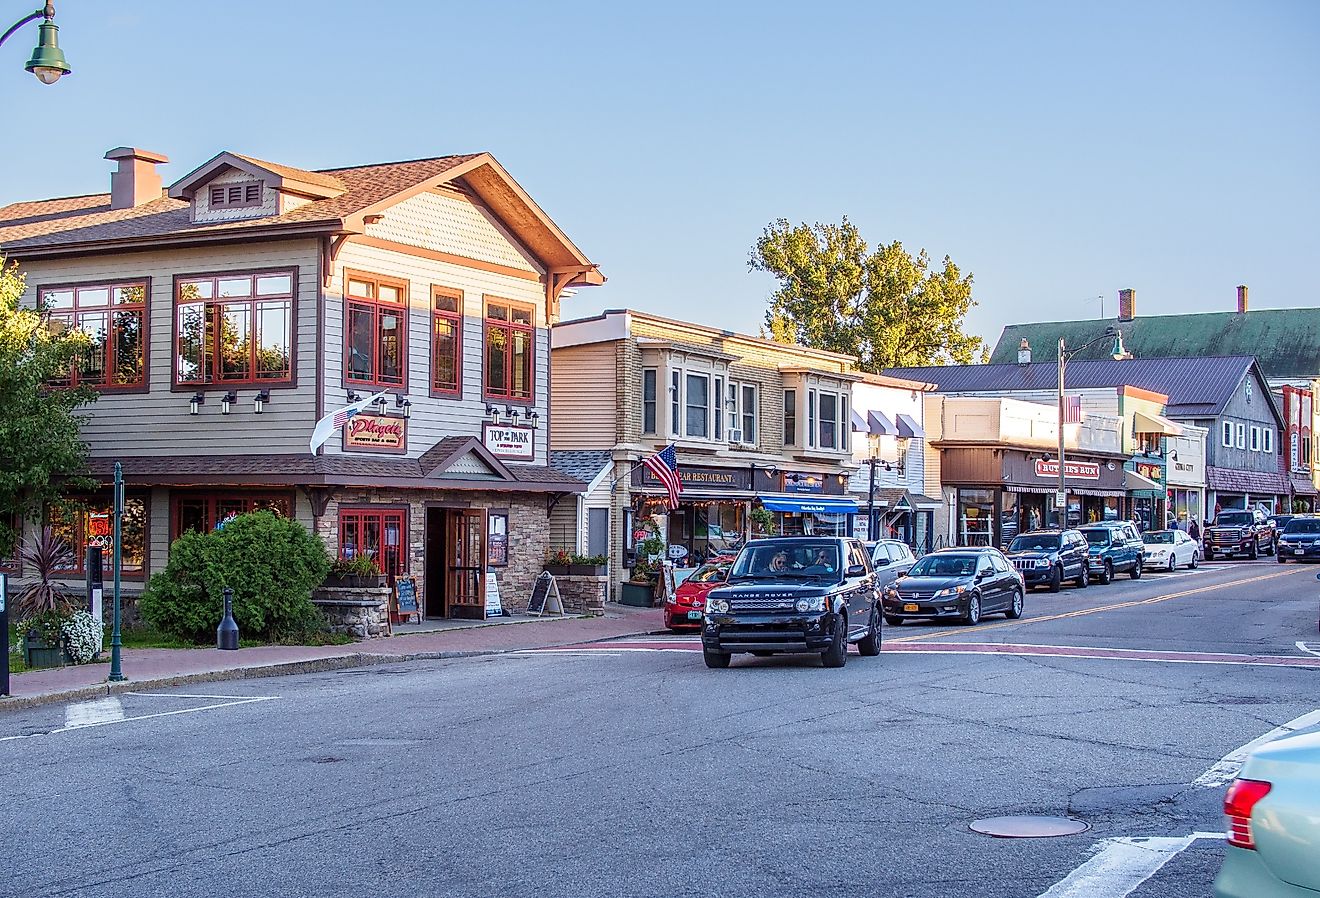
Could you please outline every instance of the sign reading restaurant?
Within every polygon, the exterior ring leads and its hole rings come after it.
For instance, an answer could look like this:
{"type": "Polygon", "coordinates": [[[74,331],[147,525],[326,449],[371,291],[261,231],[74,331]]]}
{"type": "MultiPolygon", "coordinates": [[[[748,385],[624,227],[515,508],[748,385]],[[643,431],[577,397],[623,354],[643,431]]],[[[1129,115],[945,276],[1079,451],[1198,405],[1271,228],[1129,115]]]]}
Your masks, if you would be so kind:
{"type": "MultiPolygon", "coordinates": [[[[751,490],[751,477],[749,469],[739,468],[700,467],[680,463],[678,472],[685,488],[744,490],[751,490]]],[[[640,467],[634,474],[634,484],[650,486],[660,485],[660,482],[648,468],[640,467]]]]}
{"type": "Polygon", "coordinates": [[[387,452],[405,453],[407,448],[406,431],[406,419],[358,413],[348,420],[344,426],[344,450],[387,452]]]}
{"type": "Polygon", "coordinates": [[[487,449],[497,458],[503,458],[530,461],[534,459],[534,430],[527,426],[487,423],[483,425],[482,440],[487,449]]]}
{"type": "MultiPolygon", "coordinates": [[[[1100,464],[1095,462],[1065,461],[1065,477],[1070,478],[1096,480],[1100,479],[1100,464]]],[[[1055,460],[1036,459],[1035,464],[1035,474],[1039,477],[1057,478],[1059,474],[1059,462],[1055,460]]]]}

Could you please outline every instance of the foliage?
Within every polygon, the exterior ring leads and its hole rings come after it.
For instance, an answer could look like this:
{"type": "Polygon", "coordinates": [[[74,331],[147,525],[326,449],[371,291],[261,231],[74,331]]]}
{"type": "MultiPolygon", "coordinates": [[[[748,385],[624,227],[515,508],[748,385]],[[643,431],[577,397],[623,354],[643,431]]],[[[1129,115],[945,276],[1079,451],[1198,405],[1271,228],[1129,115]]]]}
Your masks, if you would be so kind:
{"type": "Polygon", "coordinates": [[[561,549],[552,551],[546,550],[544,562],[547,566],[566,566],[570,565],[597,566],[608,564],[608,557],[604,555],[586,555],[571,553],[566,550],[561,549]]]}
{"type": "Polygon", "coordinates": [[[758,507],[751,510],[749,518],[756,531],[767,536],[773,536],[777,531],[776,521],[773,513],[764,507],[758,507]]]}
{"type": "Polygon", "coordinates": [[[138,604],[146,623],[166,633],[200,643],[211,642],[223,614],[223,588],[228,585],[233,591],[233,614],[243,636],[274,640],[306,628],[316,611],[310,600],[311,590],[325,579],[331,567],[323,544],[301,524],[264,510],[234,517],[220,530],[209,533],[187,532],[173,543],[166,569],[152,577],[138,604]]]}
{"type": "Polygon", "coordinates": [[[34,636],[38,640],[48,646],[59,646],[63,638],[65,621],[69,618],[69,613],[64,610],[43,610],[25,619],[17,628],[20,633],[34,636]]]}
{"type": "Polygon", "coordinates": [[[584,555],[574,554],[570,563],[576,565],[599,566],[608,565],[608,556],[603,554],[593,555],[584,555]]]}
{"type": "Polygon", "coordinates": [[[77,475],[86,469],[86,446],[81,440],[76,409],[97,399],[96,391],[86,387],[52,389],[49,384],[67,376],[92,345],[89,336],[50,318],[44,311],[24,307],[19,303],[26,284],[16,265],[5,266],[0,258],[0,446],[4,447],[5,463],[0,468],[0,558],[13,552],[16,534],[11,522],[16,518],[39,520],[45,506],[59,503],[68,493],[92,488],[93,484],[77,475]]]}
{"type": "Polygon", "coordinates": [[[338,557],[331,563],[329,571],[331,575],[342,577],[355,576],[366,577],[379,576],[382,572],[379,566],[372,557],[364,553],[357,553],[351,558],[338,557]]]}
{"type": "Polygon", "coordinates": [[[772,294],[765,318],[772,339],[859,357],[861,370],[875,373],[889,367],[972,362],[977,355],[983,363],[989,354],[981,338],[962,333],[965,316],[976,304],[972,297],[972,275],[964,275],[947,255],[940,270],[933,270],[924,248],[914,258],[898,240],[870,251],[857,229],[845,216],[840,224],[791,225],[782,218],[767,227],[749,255],[750,269],[771,273],[780,284],[772,294]]]}
{"type": "Polygon", "coordinates": [[[65,652],[74,664],[84,664],[94,660],[103,647],[104,627],[93,615],[85,610],[79,609],[63,620],[62,630],[65,652]]]}
{"type": "Polygon", "coordinates": [[[44,612],[65,613],[68,609],[70,599],[53,579],[59,572],[75,567],[76,560],[70,547],[56,535],[51,527],[46,526],[26,542],[20,552],[20,557],[26,571],[36,577],[35,581],[26,586],[15,598],[15,609],[17,617],[25,619],[44,612]]]}

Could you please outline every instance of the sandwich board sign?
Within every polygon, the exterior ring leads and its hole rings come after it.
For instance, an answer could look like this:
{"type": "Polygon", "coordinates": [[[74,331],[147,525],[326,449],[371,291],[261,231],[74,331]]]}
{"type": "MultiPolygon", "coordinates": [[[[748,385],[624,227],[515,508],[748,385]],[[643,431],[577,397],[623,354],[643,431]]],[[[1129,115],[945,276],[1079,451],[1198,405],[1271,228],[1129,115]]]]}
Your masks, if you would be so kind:
{"type": "Polygon", "coordinates": [[[533,616],[540,616],[544,614],[564,614],[564,608],[555,577],[547,571],[543,571],[537,578],[530,598],[527,613],[533,616]]]}

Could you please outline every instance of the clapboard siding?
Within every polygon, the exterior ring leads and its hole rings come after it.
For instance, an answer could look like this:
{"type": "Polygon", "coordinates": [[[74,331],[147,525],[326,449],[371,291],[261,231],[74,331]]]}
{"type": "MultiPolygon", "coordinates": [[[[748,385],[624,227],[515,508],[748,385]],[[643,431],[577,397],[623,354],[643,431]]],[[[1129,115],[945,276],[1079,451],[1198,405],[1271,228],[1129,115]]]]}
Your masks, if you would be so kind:
{"type": "Polygon", "coordinates": [[[80,257],[76,259],[20,262],[28,281],[24,301],[33,305],[40,286],[67,283],[90,283],[150,278],[151,287],[148,299],[148,342],[149,390],[144,393],[103,393],[99,400],[81,411],[85,422],[81,430],[93,456],[129,455],[254,454],[293,452],[305,447],[315,421],[316,331],[319,250],[315,240],[303,240],[80,257]],[[173,286],[175,276],[204,273],[297,268],[295,332],[297,387],[272,389],[272,399],[262,416],[252,412],[257,385],[236,386],[239,400],[228,417],[220,415],[220,391],[209,389],[200,415],[190,416],[188,400],[193,390],[173,391],[173,286]]]}
{"type": "Polygon", "coordinates": [[[612,447],[620,438],[615,403],[615,362],[619,345],[617,341],[565,347],[554,351],[552,371],[554,386],[551,422],[551,439],[555,449],[599,449],[612,447]]]}

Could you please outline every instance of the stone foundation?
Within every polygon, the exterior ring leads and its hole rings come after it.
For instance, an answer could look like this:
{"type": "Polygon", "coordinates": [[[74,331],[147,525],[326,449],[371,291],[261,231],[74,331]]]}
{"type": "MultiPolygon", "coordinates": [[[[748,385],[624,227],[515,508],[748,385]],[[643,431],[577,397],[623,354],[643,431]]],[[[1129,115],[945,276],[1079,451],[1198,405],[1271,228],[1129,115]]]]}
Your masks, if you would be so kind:
{"type": "Polygon", "coordinates": [[[385,636],[389,633],[388,612],[391,592],[388,587],[347,588],[321,587],[313,591],[312,603],[327,616],[329,631],[336,633],[342,633],[358,638],[369,638],[385,636]]]}
{"type": "Polygon", "coordinates": [[[555,578],[566,613],[599,616],[604,615],[604,604],[607,599],[609,590],[609,578],[605,576],[573,575],[557,575],[555,578]]]}

